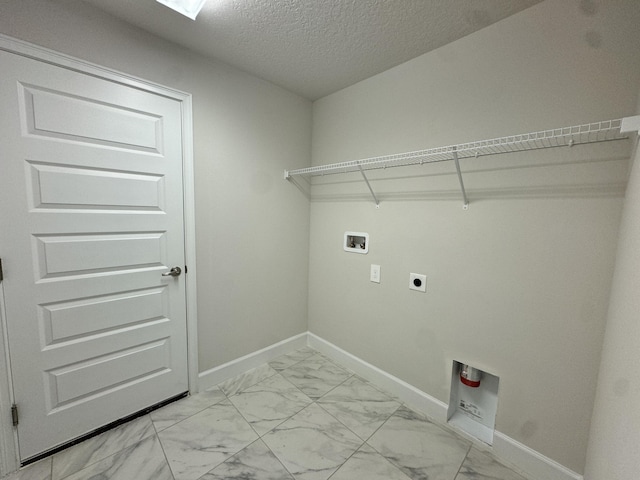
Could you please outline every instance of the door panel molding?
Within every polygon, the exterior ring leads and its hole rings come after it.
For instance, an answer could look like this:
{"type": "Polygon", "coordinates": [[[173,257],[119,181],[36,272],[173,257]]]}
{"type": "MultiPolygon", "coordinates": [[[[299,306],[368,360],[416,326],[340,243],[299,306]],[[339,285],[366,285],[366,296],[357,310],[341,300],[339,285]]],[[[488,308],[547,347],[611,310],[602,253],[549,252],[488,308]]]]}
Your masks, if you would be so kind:
{"type": "Polygon", "coordinates": [[[26,126],[26,134],[30,135],[57,138],[84,143],[124,148],[162,154],[162,141],[160,124],[161,118],[141,112],[136,112],[117,105],[108,105],[96,102],[92,99],[72,96],[55,91],[48,91],[35,86],[21,84],[23,97],[22,107],[23,127],[26,126]],[[79,122],[75,120],[83,115],[108,115],[117,125],[117,129],[106,132],[87,122],[79,122]],[[62,117],[53,113],[65,109],[69,114],[62,117]]]}
{"type": "MultiPolygon", "coordinates": [[[[81,73],[173,99],[179,101],[182,115],[182,138],[184,217],[185,262],[188,267],[188,274],[185,278],[187,330],[187,358],[189,390],[196,394],[198,387],[197,316],[195,226],[195,194],[194,187],[192,98],[190,94],[176,90],[48,49],[4,35],[0,33],[0,50],[81,73]]],[[[4,291],[0,283],[0,356],[3,360],[0,364],[0,477],[18,469],[19,463],[15,430],[10,423],[10,412],[13,399],[11,373],[8,361],[8,353],[6,331],[6,316],[4,312],[4,291]]],[[[132,121],[138,121],[135,112],[130,112],[132,121]]],[[[153,148],[151,140],[142,148],[153,148]]],[[[152,140],[152,131],[148,136],[152,140]]]]}

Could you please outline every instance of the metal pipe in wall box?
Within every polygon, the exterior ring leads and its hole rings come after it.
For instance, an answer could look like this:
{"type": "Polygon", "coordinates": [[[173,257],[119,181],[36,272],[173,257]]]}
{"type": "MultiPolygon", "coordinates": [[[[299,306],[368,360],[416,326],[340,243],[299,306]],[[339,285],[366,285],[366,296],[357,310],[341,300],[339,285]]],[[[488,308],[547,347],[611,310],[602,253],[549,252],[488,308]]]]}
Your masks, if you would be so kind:
{"type": "Polygon", "coordinates": [[[468,386],[473,388],[477,388],[480,384],[482,376],[482,371],[465,364],[461,364],[460,369],[460,379],[462,383],[468,386]]]}

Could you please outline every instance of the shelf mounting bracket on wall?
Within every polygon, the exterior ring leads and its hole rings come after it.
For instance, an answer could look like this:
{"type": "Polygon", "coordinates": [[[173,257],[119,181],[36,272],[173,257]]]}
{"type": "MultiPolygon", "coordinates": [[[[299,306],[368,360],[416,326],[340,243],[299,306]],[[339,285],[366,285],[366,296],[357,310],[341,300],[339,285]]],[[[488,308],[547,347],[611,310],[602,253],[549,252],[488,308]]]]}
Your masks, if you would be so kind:
{"type": "Polygon", "coordinates": [[[375,202],[376,206],[376,208],[380,208],[379,202],[368,180],[360,163],[358,163],[358,166],[364,180],[375,202]]]}
{"type": "Polygon", "coordinates": [[[621,120],[620,131],[621,133],[625,133],[634,132],[640,134],[640,115],[636,115],[638,116],[626,117],[621,120]]]}
{"type": "Polygon", "coordinates": [[[456,168],[459,181],[464,203],[463,208],[464,210],[468,210],[469,204],[468,198],[466,192],[462,176],[458,156],[457,149],[454,145],[452,153],[456,168]]]}

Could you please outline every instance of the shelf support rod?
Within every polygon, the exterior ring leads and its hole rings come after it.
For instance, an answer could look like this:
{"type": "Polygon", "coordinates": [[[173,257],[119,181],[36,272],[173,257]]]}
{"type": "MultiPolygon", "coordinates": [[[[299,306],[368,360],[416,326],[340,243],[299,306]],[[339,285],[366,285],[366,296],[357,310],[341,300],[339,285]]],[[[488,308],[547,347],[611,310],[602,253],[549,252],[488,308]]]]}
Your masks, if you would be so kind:
{"type": "Polygon", "coordinates": [[[463,197],[464,202],[463,209],[467,211],[469,203],[464,184],[459,163],[458,154],[456,148],[457,147],[453,147],[453,157],[455,164],[460,185],[461,190],[463,197]]]}
{"type": "Polygon", "coordinates": [[[379,208],[379,202],[368,180],[362,167],[360,163],[358,163],[358,166],[364,180],[375,202],[376,206],[376,208],[379,208]]]}

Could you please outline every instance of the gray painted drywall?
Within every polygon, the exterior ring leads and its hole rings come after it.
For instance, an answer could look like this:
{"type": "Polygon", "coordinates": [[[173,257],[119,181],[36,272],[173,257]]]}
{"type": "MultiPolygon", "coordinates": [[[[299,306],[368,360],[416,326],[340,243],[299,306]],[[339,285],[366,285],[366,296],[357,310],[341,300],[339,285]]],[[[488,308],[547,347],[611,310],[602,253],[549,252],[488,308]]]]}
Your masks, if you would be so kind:
{"type": "Polygon", "coordinates": [[[596,398],[590,432],[585,471],[585,480],[613,479],[624,480],[636,479],[640,470],[640,411],[637,406],[640,395],[640,369],[636,367],[640,357],[640,324],[638,316],[640,311],[640,255],[638,248],[640,241],[640,148],[637,148],[628,184],[621,224],[615,270],[612,284],[611,297],[601,361],[596,398]]]}
{"type": "MultiPolygon", "coordinates": [[[[382,202],[377,210],[358,174],[321,178],[312,188],[309,306],[309,331],[448,403],[452,360],[464,361],[501,377],[496,429],[579,473],[583,472],[630,152],[630,142],[464,160],[462,166],[471,203],[468,211],[463,211],[453,163],[371,173],[370,178],[382,202]],[[340,245],[345,230],[369,232],[369,255],[346,254],[340,245]],[[428,275],[426,295],[408,290],[410,271],[428,275]],[[381,264],[381,284],[369,282],[369,264],[381,264]]],[[[589,2],[549,0],[501,22],[314,103],[312,164],[325,164],[625,116],[634,114],[640,74],[638,15],[635,1],[589,2]]]]}
{"type": "Polygon", "coordinates": [[[80,1],[11,0],[0,4],[0,32],[132,75],[191,93],[193,97],[198,287],[199,370],[204,371],[305,331],[307,327],[307,278],[309,203],[296,188],[287,188],[282,178],[283,169],[307,166],[310,160],[311,102],[281,88],[222,64],[212,62],[130,26],[80,1]]]}

